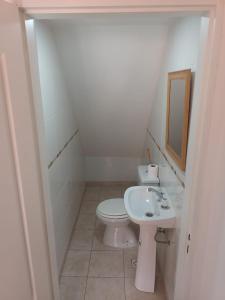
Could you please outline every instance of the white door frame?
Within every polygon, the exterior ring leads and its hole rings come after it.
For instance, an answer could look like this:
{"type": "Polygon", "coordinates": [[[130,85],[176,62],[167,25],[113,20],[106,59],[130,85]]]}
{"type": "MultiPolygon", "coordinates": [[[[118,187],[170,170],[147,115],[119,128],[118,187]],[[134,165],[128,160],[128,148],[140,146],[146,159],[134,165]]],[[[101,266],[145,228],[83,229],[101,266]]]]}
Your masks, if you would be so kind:
{"type": "MultiPolygon", "coordinates": [[[[58,276],[59,272],[58,268],[56,255],[55,236],[53,222],[53,218],[51,205],[50,198],[50,189],[49,185],[48,176],[47,160],[45,148],[45,139],[44,128],[43,111],[41,97],[41,92],[40,83],[38,62],[37,57],[37,49],[35,33],[33,23],[28,26],[24,26],[24,31],[26,31],[27,58],[29,61],[29,69],[30,73],[29,76],[31,81],[30,83],[32,86],[32,91],[34,111],[34,116],[36,124],[37,132],[38,147],[40,158],[40,164],[41,178],[43,190],[44,206],[46,217],[46,223],[48,238],[48,244],[50,255],[50,260],[52,276],[52,280],[54,293],[54,299],[59,300],[60,297],[59,292],[59,280],[58,276]]],[[[23,20],[23,26],[26,20],[24,14],[20,15],[23,20]]]]}
{"type": "MultiPolygon", "coordinates": [[[[175,299],[179,300],[190,299],[188,294],[184,295],[185,284],[189,287],[185,281],[184,270],[181,266],[185,258],[184,253],[186,242],[186,233],[192,230],[196,220],[194,217],[194,209],[198,207],[210,216],[209,208],[212,207],[202,198],[202,192],[199,187],[208,185],[212,185],[210,178],[201,177],[201,171],[208,160],[210,154],[204,151],[206,146],[210,141],[214,141],[215,134],[220,131],[219,124],[215,123],[214,128],[210,130],[210,126],[215,120],[216,116],[212,107],[212,95],[217,95],[216,90],[215,79],[219,80],[218,66],[222,55],[219,51],[222,47],[222,40],[220,34],[225,15],[224,10],[224,1],[208,0],[144,0],[134,1],[130,0],[116,1],[89,1],[75,0],[65,1],[61,0],[47,1],[36,0],[32,1],[26,0],[17,1],[18,6],[22,8],[25,13],[33,17],[40,18],[44,15],[48,14],[49,16],[56,17],[63,14],[92,13],[139,12],[151,12],[204,11],[208,12],[210,19],[209,41],[211,46],[205,54],[205,60],[207,63],[203,71],[204,75],[202,81],[200,96],[200,101],[201,113],[198,114],[197,134],[200,138],[194,143],[189,151],[188,163],[187,168],[188,180],[186,186],[186,203],[184,221],[182,229],[182,236],[185,238],[180,242],[179,253],[179,264],[177,278],[183,278],[183,280],[179,280],[179,289],[176,289],[175,299]]],[[[222,157],[215,157],[215,164],[222,161],[222,157]]],[[[214,176],[219,179],[222,175],[219,170],[214,176]]],[[[225,154],[225,144],[220,144],[223,148],[225,154]]],[[[191,256],[186,256],[189,263],[191,256]]],[[[204,219],[199,221],[204,225],[204,219]]],[[[214,103],[220,103],[219,100],[214,103]]],[[[196,235],[196,239],[200,237],[196,235]]]]}
{"type": "Polygon", "coordinates": [[[52,276],[48,243],[48,237],[46,229],[46,216],[44,208],[43,193],[40,169],[40,157],[38,151],[36,130],[29,73],[26,57],[26,46],[24,42],[25,34],[23,30],[23,24],[18,9],[13,2],[0,0],[1,44],[0,50],[1,94],[1,143],[1,166],[0,170],[1,182],[1,245],[1,274],[2,278],[0,291],[1,299],[13,299],[36,300],[43,299],[50,300],[55,299],[53,292],[52,276]]]}

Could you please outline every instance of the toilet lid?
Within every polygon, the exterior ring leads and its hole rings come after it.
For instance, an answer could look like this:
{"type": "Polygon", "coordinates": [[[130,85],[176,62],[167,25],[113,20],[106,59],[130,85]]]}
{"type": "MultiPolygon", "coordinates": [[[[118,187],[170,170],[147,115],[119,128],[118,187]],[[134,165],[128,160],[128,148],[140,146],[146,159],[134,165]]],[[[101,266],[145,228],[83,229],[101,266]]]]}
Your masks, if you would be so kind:
{"type": "Polygon", "coordinates": [[[123,198],[115,198],[113,199],[109,199],[104,201],[99,204],[97,208],[97,212],[104,216],[113,217],[117,218],[116,217],[120,218],[128,216],[127,215],[127,211],[126,211],[123,198]]]}

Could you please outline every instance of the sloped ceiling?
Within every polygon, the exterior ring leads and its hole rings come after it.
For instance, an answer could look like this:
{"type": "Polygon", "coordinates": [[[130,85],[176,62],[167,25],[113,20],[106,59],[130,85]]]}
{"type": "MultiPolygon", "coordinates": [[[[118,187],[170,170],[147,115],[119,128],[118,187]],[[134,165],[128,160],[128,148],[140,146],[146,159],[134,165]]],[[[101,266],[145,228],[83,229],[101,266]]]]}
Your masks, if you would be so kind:
{"type": "Polygon", "coordinates": [[[47,21],[52,31],[61,58],[62,68],[74,106],[75,116],[79,125],[84,153],[88,156],[120,156],[139,157],[142,153],[151,106],[166,48],[166,42],[169,19],[164,19],[127,15],[121,16],[112,15],[108,16],[84,16],[74,19],[47,21]]]}

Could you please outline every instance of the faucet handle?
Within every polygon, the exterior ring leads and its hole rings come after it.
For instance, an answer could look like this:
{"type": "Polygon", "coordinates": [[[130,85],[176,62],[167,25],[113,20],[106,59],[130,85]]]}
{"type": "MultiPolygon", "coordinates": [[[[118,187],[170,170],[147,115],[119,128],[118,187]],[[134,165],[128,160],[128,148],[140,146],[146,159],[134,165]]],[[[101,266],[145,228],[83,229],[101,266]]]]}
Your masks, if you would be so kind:
{"type": "Polygon", "coordinates": [[[159,202],[167,200],[166,196],[165,198],[165,193],[160,191],[159,193],[160,195],[158,199],[159,202]]]}

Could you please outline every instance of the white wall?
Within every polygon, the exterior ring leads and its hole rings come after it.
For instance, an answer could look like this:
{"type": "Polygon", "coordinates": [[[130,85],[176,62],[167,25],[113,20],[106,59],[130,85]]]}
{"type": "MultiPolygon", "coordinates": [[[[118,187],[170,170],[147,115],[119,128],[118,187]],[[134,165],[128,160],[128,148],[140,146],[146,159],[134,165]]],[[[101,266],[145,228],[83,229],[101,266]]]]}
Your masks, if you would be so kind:
{"type": "Polygon", "coordinates": [[[78,212],[84,185],[83,178],[83,159],[81,151],[78,130],[74,115],[72,103],[68,93],[63,73],[53,37],[51,32],[47,26],[41,22],[36,22],[36,33],[38,58],[40,77],[41,93],[44,118],[45,137],[48,169],[48,174],[50,190],[50,198],[53,217],[58,269],[59,273],[61,267],[70,237],[73,226],[78,212]]]}
{"type": "Polygon", "coordinates": [[[141,158],[125,157],[85,157],[85,161],[86,179],[88,181],[100,181],[98,182],[106,181],[121,181],[137,182],[138,178],[137,177],[137,169],[141,162],[141,158]]]}
{"type": "MultiPolygon", "coordinates": [[[[149,134],[147,134],[146,143],[146,149],[148,146],[151,150],[153,162],[159,164],[159,172],[161,185],[166,188],[174,206],[177,214],[177,221],[176,230],[171,230],[167,233],[169,238],[172,242],[170,246],[162,245],[158,246],[158,257],[164,278],[168,299],[171,300],[174,298],[174,290],[177,262],[179,242],[180,242],[180,232],[183,214],[183,210],[184,188],[172,170],[170,165],[174,168],[179,177],[184,183],[185,179],[185,173],[180,171],[176,165],[168,155],[165,150],[166,103],[167,95],[167,73],[174,71],[191,68],[195,78],[197,73],[200,45],[200,41],[201,17],[187,17],[176,21],[170,29],[168,39],[167,51],[164,60],[164,65],[162,68],[160,80],[157,88],[156,95],[152,104],[149,125],[149,130],[157,143],[152,138],[149,134]],[[160,148],[157,147],[156,143],[160,148]]],[[[195,81],[192,102],[192,114],[195,113],[196,107],[198,100],[198,83],[195,81]]]]}
{"type": "Polygon", "coordinates": [[[163,54],[165,47],[168,27],[162,24],[155,24],[151,19],[146,17],[143,22],[142,18],[133,16],[113,16],[88,16],[86,20],[67,20],[47,22],[53,31],[59,52],[62,58],[63,65],[71,96],[73,99],[80,130],[82,146],[87,157],[86,180],[105,180],[109,181],[128,180],[135,180],[137,161],[142,155],[146,129],[149,117],[149,111],[158,79],[163,54]],[[98,166],[98,171],[90,166],[98,166]],[[113,161],[114,167],[110,167],[113,161]]]}
{"type": "MultiPolygon", "coordinates": [[[[193,74],[193,85],[196,71],[200,39],[200,31],[201,17],[186,17],[175,22],[170,28],[167,47],[167,52],[165,53],[164,62],[154,99],[152,103],[149,123],[148,127],[157,142],[166,153],[165,146],[166,115],[167,84],[167,74],[170,72],[187,69],[191,69],[193,74]]],[[[175,169],[184,182],[185,180],[185,172],[182,172],[170,158],[169,154],[166,156],[175,169]]]]}

